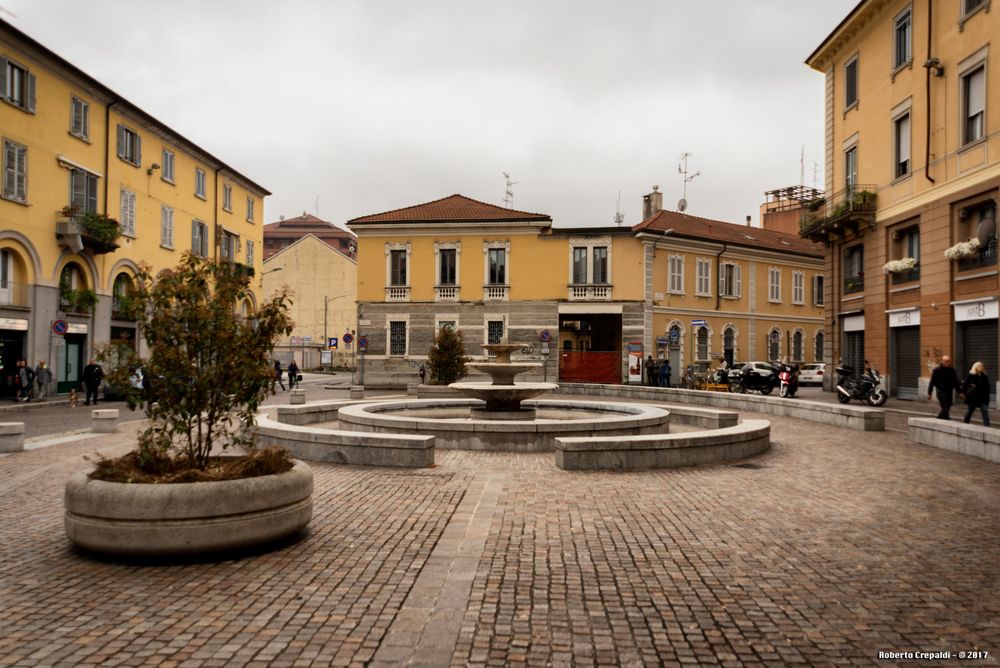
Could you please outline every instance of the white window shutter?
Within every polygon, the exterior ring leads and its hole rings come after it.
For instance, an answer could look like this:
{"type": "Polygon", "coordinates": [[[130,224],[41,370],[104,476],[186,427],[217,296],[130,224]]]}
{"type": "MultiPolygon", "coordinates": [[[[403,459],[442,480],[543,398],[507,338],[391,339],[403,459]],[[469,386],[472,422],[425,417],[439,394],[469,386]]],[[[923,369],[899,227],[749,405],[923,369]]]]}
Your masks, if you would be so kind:
{"type": "Polygon", "coordinates": [[[735,297],[742,298],[741,285],[741,267],[738,265],[734,265],[735,279],[735,297]]]}

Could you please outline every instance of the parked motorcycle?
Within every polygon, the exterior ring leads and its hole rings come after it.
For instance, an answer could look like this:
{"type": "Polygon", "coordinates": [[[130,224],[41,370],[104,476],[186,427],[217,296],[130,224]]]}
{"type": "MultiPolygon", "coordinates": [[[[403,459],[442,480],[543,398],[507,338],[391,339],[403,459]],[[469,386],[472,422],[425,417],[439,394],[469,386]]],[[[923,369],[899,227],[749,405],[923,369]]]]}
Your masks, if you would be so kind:
{"type": "Polygon", "coordinates": [[[844,404],[848,403],[853,399],[866,403],[874,407],[878,407],[884,405],[887,399],[887,392],[880,387],[881,377],[877,370],[870,368],[859,378],[855,373],[854,368],[849,366],[837,366],[836,371],[838,378],[836,389],[838,401],[844,404]]]}
{"type": "Polygon", "coordinates": [[[730,373],[730,392],[736,393],[757,392],[763,395],[769,395],[779,384],[777,369],[770,365],[750,362],[744,365],[738,375],[730,373]]]}
{"type": "Polygon", "coordinates": [[[779,368],[778,378],[779,380],[779,396],[783,398],[793,398],[797,392],[799,384],[798,379],[799,371],[796,365],[782,364],[779,368]]]}

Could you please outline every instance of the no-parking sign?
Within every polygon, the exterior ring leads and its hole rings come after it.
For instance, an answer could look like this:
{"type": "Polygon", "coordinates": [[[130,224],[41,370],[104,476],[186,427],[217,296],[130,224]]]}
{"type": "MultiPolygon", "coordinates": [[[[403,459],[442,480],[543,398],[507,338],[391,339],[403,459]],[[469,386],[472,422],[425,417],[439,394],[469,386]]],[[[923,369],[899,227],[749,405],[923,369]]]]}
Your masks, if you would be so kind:
{"type": "Polygon", "coordinates": [[[60,319],[56,320],[52,323],[52,332],[58,335],[65,335],[68,330],[68,323],[64,320],[60,319]]]}

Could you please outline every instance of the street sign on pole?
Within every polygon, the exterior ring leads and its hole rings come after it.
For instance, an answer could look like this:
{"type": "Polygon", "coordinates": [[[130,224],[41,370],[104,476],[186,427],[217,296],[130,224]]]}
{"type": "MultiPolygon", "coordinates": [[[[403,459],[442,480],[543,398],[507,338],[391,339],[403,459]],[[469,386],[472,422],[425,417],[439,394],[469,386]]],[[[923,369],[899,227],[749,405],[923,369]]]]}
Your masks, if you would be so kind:
{"type": "Polygon", "coordinates": [[[337,349],[338,345],[338,338],[336,337],[330,337],[328,340],[328,348],[333,349],[337,349]]]}
{"type": "Polygon", "coordinates": [[[358,336],[358,352],[366,352],[368,343],[366,336],[358,336]]]}

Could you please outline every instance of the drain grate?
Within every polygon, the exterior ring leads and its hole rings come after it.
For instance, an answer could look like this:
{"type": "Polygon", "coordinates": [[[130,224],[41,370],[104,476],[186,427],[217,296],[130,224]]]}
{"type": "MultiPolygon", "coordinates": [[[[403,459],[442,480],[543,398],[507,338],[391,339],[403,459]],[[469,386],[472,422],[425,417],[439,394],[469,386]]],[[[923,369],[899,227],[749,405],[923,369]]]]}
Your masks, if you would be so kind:
{"type": "Polygon", "coordinates": [[[759,464],[755,463],[744,463],[742,464],[732,465],[733,468],[747,469],[752,470],[756,470],[770,468],[766,465],[759,464]]]}

